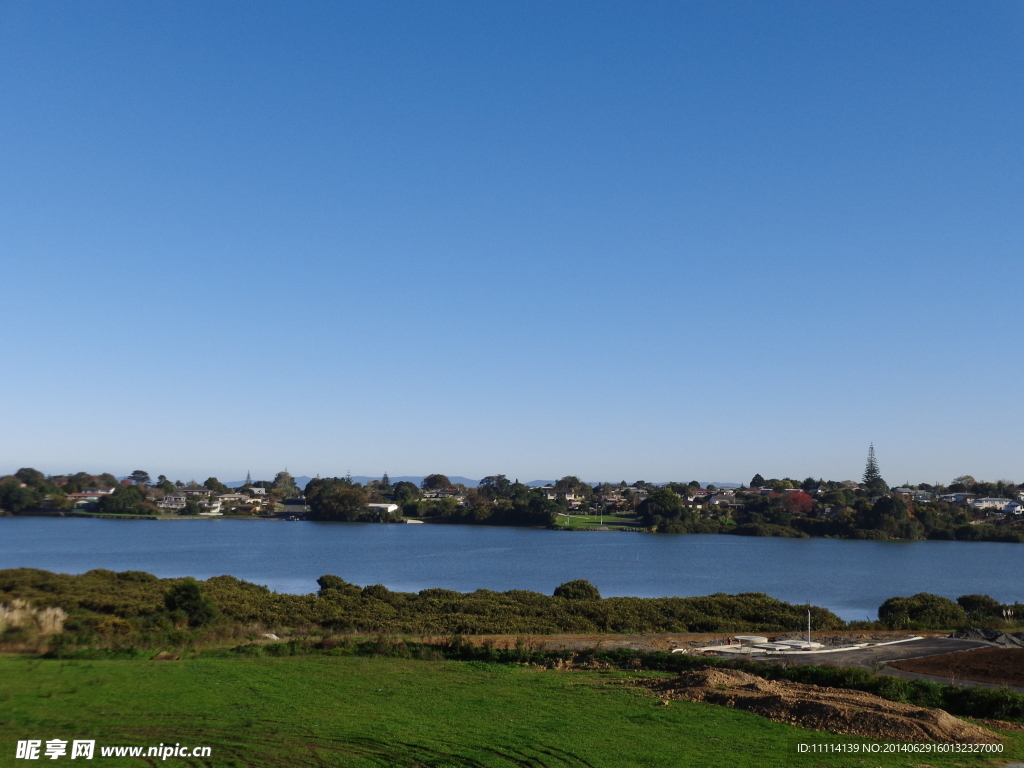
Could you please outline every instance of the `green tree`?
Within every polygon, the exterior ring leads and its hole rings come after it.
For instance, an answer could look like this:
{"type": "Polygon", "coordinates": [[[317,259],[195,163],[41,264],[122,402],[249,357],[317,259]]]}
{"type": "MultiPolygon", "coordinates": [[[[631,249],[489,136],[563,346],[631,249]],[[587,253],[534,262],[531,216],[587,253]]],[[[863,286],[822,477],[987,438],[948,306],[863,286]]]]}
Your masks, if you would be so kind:
{"type": "Polygon", "coordinates": [[[948,629],[964,626],[967,618],[964,608],[947,598],[927,593],[919,593],[909,597],[894,597],[887,600],[881,605],[878,611],[879,620],[891,628],[898,629],[914,628],[925,629],[948,629]]]}
{"type": "Polygon", "coordinates": [[[209,477],[202,486],[218,494],[228,493],[229,489],[215,477],[209,477]]]}
{"type": "Polygon", "coordinates": [[[310,480],[305,489],[306,502],[310,508],[309,519],[337,521],[354,521],[358,519],[360,511],[366,507],[367,499],[364,489],[354,487],[351,482],[343,478],[318,479],[310,480]]]}
{"type": "Polygon", "coordinates": [[[178,612],[186,618],[190,626],[197,627],[207,623],[216,615],[216,609],[211,599],[205,595],[202,586],[194,578],[186,577],[172,587],[165,593],[164,600],[166,609],[173,614],[178,612]]]}
{"type": "Polygon", "coordinates": [[[873,492],[884,493],[888,490],[887,486],[881,475],[876,459],[873,444],[870,444],[866,465],[863,477],[863,483],[866,489],[873,492]]]}
{"type": "Polygon", "coordinates": [[[420,494],[419,488],[413,483],[406,481],[400,481],[394,484],[392,495],[394,502],[400,506],[410,503],[419,498],[420,494]]]}
{"type": "Polygon", "coordinates": [[[750,487],[753,489],[757,489],[765,485],[765,480],[759,473],[754,475],[750,482],[750,487]]]}
{"type": "Polygon", "coordinates": [[[129,479],[136,485],[148,485],[151,481],[150,475],[146,472],[142,470],[135,470],[129,475],[129,479]]]}
{"type": "Polygon", "coordinates": [[[19,512],[23,510],[36,508],[42,501],[41,495],[33,488],[21,486],[17,479],[10,479],[0,484],[0,508],[9,512],[19,512]]]}
{"type": "Polygon", "coordinates": [[[420,486],[425,490],[441,490],[450,488],[452,484],[448,477],[442,474],[431,474],[424,478],[420,486]]]}
{"type": "Polygon", "coordinates": [[[555,482],[554,486],[556,490],[563,493],[570,492],[580,492],[589,496],[592,491],[591,486],[585,483],[575,476],[566,476],[555,482]]]}
{"type": "Polygon", "coordinates": [[[564,583],[558,586],[554,591],[553,596],[563,598],[575,600],[600,600],[601,596],[597,588],[587,580],[580,579],[564,583]]]}
{"type": "Polygon", "coordinates": [[[381,483],[381,489],[385,492],[391,491],[392,487],[388,473],[385,470],[381,483]]]}
{"type": "Polygon", "coordinates": [[[282,496],[288,496],[298,492],[294,479],[287,471],[283,471],[276,474],[272,485],[273,489],[280,491],[282,496]]]}
{"type": "Polygon", "coordinates": [[[883,530],[892,535],[896,535],[899,523],[907,520],[908,516],[906,503],[902,499],[893,497],[883,496],[870,506],[863,506],[858,517],[859,528],[883,530]]]}
{"type": "Polygon", "coordinates": [[[508,498],[512,484],[506,476],[499,474],[485,477],[478,483],[478,492],[492,500],[502,498],[508,498]]]}
{"type": "Polygon", "coordinates": [[[45,475],[41,472],[33,468],[20,468],[15,474],[19,481],[30,487],[37,487],[42,486],[45,482],[45,475]]]}
{"type": "Polygon", "coordinates": [[[318,594],[321,597],[327,597],[332,590],[340,596],[346,595],[353,596],[357,596],[361,594],[360,588],[356,585],[347,582],[339,577],[332,575],[324,575],[317,579],[317,582],[320,587],[318,594]]]}
{"type": "Polygon", "coordinates": [[[684,510],[681,498],[671,490],[666,488],[662,488],[652,492],[638,507],[638,511],[646,525],[655,525],[661,520],[676,520],[682,516],[684,510]]]}
{"type": "Polygon", "coordinates": [[[119,486],[112,494],[101,497],[98,502],[97,507],[100,512],[118,514],[139,514],[143,512],[141,506],[145,499],[144,493],[137,486],[119,486]]]}
{"type": "Polygon", "coordinates": [[[976,594],[958,596],[957,602],[972,622],[979,621],[988,621],[1001,619],[1004,606],[998,601],[988,595],[976,594]]]}

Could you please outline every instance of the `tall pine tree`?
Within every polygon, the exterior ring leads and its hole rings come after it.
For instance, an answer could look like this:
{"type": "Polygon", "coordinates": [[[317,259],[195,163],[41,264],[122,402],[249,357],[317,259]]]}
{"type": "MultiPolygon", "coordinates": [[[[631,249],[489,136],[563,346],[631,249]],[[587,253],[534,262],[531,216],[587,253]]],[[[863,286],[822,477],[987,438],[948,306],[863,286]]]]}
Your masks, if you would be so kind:
{"type": "Polygon", "coordinates": [[[873,443],[869,447],[868,457],[863,477],[863,484],[866,489],[873,491],[885,493],[888,488],[880,473],[873,448],[873,443]]]}

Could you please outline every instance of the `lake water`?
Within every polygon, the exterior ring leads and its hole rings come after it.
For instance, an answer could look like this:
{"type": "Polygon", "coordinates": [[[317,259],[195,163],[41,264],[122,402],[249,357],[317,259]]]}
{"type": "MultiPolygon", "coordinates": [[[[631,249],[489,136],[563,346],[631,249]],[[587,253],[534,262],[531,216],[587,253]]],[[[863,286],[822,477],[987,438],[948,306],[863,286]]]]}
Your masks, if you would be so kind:
{"type": "Polygon", "coordinates": [[[436,587],[463,591],[525,589],[550,594],[558,584],[581,577],[592,581],[604,596],[692,596],[723,592],[764,592],[781,600],[825,606],[847,620],[875,618],[878,606],[888,597],[925,591],[953,598],[961,594],[985,593],[1005,602],[1024,601],[1024,544],[945,542],[881,542],[822,539],[753,538],[721,535],[664,535],[616,532],[565,532],[519,528],[443,525],[408,525],[222,520],[147,521],[33,517],[0,517],[0,568],[29,567],[76,574],[95,568],[147,571],[161,577],[232,575],[282,592],[305,593],[317,590],[316,577],[330,573],[360,585],[380,583],[400,592],[436,587]]]}

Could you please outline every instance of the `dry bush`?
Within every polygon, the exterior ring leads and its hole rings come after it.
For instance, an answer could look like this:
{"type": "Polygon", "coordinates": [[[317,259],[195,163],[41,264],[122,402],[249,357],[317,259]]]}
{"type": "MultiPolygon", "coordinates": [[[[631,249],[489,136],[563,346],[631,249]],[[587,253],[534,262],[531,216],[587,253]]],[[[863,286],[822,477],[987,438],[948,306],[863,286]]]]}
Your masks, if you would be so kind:
{"type": "Polygon", "coordinates": [[[42,635],[51,635],[61,633],[68,616],[64,610],[58,607],[52,607],[39,609],[32,606],[25,600],[15,599],[9,604],[0,606],[0,632],[4,632],[10,628],[20,628],[32,630],[42,635]]]}

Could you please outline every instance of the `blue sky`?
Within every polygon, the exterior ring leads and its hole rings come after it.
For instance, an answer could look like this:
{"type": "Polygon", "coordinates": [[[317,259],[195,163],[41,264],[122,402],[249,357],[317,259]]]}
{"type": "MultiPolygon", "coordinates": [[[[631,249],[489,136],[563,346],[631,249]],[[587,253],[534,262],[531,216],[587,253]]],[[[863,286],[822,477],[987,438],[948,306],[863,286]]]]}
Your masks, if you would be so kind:
{"type": "Polygon", "coordinates": [[[144,469],[180,478],[267,476],[285,466],[297,474],[508,474],[525,480],[575,474],[588,479],[747,481],[752,474],[857,478],[871,440],[889,482],[947,482],[957,474],[1024,480],[1020,287],[1024,225],[1024,6],[1017,2],[708,2],[63,3],[6,1],[0,7],[0,261],[3,279],[0,473],[28,465],[50,472],[144,469]]]}

